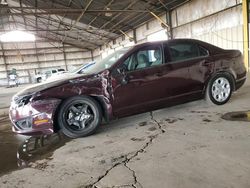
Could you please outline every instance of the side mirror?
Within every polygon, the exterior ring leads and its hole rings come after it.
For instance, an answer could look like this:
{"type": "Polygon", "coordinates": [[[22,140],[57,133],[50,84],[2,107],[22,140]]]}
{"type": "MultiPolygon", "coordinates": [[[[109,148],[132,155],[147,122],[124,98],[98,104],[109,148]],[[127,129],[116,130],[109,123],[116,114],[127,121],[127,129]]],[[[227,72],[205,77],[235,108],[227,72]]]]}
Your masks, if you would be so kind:
{"type": "Polygon", "coordinates": [[[117,67],[117,72],[122,75],[125,75],[126,70],[126,66],[124,65],[120,66],[118,69],[117,67]]]}
{"type": "Polygon", "coordinates": [[[124,85],[128,83],[128,78],[126,72],[126,68],[124,65],[118,68],[117,69],[118,74],[122,76],[121,77],[120,81],[122,85],[124,85]]]}

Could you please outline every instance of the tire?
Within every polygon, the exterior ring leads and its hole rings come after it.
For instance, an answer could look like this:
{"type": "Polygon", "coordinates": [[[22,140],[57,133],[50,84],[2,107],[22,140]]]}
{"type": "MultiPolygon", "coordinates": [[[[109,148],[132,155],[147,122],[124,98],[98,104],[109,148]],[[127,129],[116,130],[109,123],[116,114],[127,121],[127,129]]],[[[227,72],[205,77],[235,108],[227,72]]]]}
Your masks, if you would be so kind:
{"type": "Polygon", "coordinates": [[[214,104],[218,105],[222,105],[226,103],[230,100],[233,90],[233,79],[229,74],[225,73],[220,73],[213,77],[212,77],[207,86],[206,93],[206,97],[207,101],[211,102],[214,104]]]}
{"type": "Polygon", "coordinates": [[[42,79],[43,78],[37,78],[37,83],[41,83],[42,79]]]}
{"type": "Polygon", "coordinates": [[[60,108],[57,115],[57,121],[62,133],[71,138],[76,138],[88,136],[94,133],[97,129],[101,122],[102,118],[101,108],[100,106],[96,101],[89,97],[85,96],[75,96],[77,97],[73,97],[66,100],[61,104],[59,108],[60,108]]]}

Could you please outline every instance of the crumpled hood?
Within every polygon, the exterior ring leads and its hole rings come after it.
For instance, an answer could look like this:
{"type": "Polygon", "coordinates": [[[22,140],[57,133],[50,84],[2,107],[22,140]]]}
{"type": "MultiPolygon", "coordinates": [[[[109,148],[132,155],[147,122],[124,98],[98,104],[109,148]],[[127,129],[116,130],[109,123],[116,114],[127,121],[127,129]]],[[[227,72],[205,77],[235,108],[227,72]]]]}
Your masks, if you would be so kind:
{"type": "Polygon", "coordinates": [[[58,75],[59,76],[52,79],[41,83],[35,84],[25,88],[14,95],[14,97],[21,96],[29,95],[34,93],[37,92],[54,87],[68,82],[73,79],[81,77],[85,77],[85,75],[65,73],[66,74],[58,75]]]}

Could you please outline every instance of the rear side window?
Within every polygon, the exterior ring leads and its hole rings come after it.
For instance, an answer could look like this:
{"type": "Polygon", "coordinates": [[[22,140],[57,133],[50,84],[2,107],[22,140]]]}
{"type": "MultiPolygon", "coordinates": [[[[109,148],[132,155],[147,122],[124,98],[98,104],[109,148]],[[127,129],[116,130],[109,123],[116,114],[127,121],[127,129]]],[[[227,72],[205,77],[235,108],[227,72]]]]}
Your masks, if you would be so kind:
{"type": "Polygon", "coordinates": [[[209,55],[208,54],[208,50],[194,43],[177,43],[173,44],[168,44],[169,50],[171,61],[172,62],[185,60],[200,57],[209,55]]]}
{"type": "Polygon", "coordinates": [[[57,71],[56,70],[52,70],[52,73],[57,73],[57,71]]]}

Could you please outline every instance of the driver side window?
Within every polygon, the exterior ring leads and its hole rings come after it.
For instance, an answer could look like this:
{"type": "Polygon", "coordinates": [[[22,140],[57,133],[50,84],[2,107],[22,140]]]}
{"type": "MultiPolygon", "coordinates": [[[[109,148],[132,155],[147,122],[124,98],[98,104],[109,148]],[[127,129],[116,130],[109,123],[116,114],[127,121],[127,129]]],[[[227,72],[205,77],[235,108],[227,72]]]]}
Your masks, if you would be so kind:
{"type": "Polygon", "coordinates": [[[153,48],[142,49],[134,53],[127,58],[124,62],[124,67],[125,67],[127,71],[132,71],[146,68],[162,64],[162,51],[160,47],[151,47],[153,48]]]}

